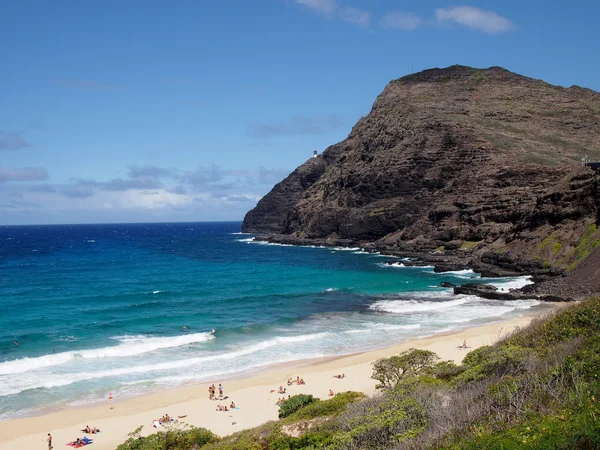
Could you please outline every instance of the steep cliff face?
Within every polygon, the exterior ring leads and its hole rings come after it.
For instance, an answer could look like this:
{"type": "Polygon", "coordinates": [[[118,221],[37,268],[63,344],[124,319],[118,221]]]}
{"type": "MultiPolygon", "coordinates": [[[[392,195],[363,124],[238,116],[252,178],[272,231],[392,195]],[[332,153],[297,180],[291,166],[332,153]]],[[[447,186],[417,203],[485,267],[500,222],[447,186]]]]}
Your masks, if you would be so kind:
{"type": "Polygon", "coordinates": [[[598,220],[598,185],[591,170],[579,168],[582,155],[600,158],[600,93],[577,87],[563,88],[518,75],[497,67],[480,70],[459,65],[443,69],[434,69],[407,76],[389,83],[376,100],[369,115],[360,119],[346,140],[330,147],[321,155],[308,161],[275,187],[247,214],[243,224],[244,232],[280,234],[303,239],[348,239],[375,243],[380,247],[401,251],[473,253],[478,256],[508,253],[538,263],[543,271],[550,266],[569,267],[573,258],[569,254],[589,227],[598,220]],[[541,247],[546,239],[552,240],[552,253],[541,247]]]}

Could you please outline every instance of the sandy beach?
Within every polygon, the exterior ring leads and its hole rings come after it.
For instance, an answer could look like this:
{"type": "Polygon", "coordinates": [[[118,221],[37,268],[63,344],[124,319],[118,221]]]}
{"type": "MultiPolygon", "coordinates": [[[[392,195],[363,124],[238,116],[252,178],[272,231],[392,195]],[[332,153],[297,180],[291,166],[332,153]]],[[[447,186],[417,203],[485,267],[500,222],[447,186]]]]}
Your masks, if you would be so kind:
{"type": "MultiPolygon", "coordinates": [[[[93,450],[114,449],[126,440],[129,433],[143,424],[143,436],[156,431],[151,422],[167,413],[172,417],[185,416],[181,421],[194,426],[204,427],[222,436],[277,419],[278,407],[274,404],[281,395],[276,392],[280,384],[287,388],[286,396],[301,393],[311,394],[325,400],[330,389],[337,393],[350,390],[373,394],[375,390],[375,381],[371,379],[371,363],[379,358],[391,356],[412,347],[430,350],[436,353],[444,360],[450,360],[460,363],[468,351],[493,342],[520,327],[526,326],[534,316],[528,316],[492,324],[400,343],[384,349],[324,360],[314,360],[273,368],[261,374],[244,379],[223,380],[224,393],[228,398],[221,402],[208,400],[208,383],[121,400],[116,391],[112,410],[107,404],[66,409],[39,416],[0,422],[0,448],[4,450],[24,450],[45,449],[47,433],[52,433],[55,448],[62,448],[67,443],[83,436],[81,430],[87,425],[103,430],[100,434],[87,436],[94,439],[93,450]],[[239,409],[222,413],[215,410],[218,404],[229,405],[233,400],[239,409]],[[286,379],[301,376],[307,384],[286,386],[286,379]],[[465,340],[470,348],[466,350],[456,348],[465,340]],[[334,374],[345,373],[345,379],[334,379],[334,374]]],[[[214,380],[217,386],[221,380],[214,380]]]]}

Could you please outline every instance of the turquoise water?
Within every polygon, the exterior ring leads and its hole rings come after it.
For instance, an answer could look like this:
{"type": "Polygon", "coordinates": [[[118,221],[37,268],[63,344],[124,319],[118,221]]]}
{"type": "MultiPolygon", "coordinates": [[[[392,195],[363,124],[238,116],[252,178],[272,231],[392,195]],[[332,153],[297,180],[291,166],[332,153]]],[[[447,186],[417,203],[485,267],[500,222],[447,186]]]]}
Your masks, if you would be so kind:
{"type": "MultiPolygon", "coordinates": [[[[187,223],[183,224],[86,225],[0,227],[0,420],[36,413],[41,408],[86,404],[106,398],[110,390],[119,398],[188,383],[216,380],[260,370],[277,363],[356,352],[390,345],[406,339],[504,319],[545,307],[534,301],[501,302],[456,295],[439,287],[440,280],[459,283],[477,276],[469,271],[434,275],[432,268],[410,268],[383,264],[386,258],[360,249],[296,247],[257,243],[251,236],[239,234],[240,223],[187,223]]],[[[523,284],[523,279],[494,280],[505,288],[523,284]]]]}

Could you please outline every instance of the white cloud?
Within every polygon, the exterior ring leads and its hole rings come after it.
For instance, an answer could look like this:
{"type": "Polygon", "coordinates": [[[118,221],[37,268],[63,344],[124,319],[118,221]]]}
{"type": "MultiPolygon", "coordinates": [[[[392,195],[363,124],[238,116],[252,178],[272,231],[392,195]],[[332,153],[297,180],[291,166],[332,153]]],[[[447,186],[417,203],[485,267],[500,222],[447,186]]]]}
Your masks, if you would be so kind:
{"type": "Polygon", "coordinates": [[[190,196],[177,194],[163,189],[150,192],[137,190],[133,191],[127,191],[120,196],[124,208],[129,209],[161,209],[167,207],[189,205],[193,200],[190,196]]]}
{"type": "Polygon", "coordinates": [[[327,15],[333,15],[337,8],[337,4],[336,0],[293,0],[298,4],[302,5],[311,9],[320,14],[327,15]]]}
{"type": "Polygon", "coordinates": [[[448,8],[440,8],[435,10],[435,16],[439,24],[457,24],[475,30],[491,34],[496,34],[510,31],[516,28],[515,24],[507,18],[503,17],[492,11],[489,11],[474,7],[468,6],[457,6],[448,8]]]}
{"type": "Polygon", "coordinates": [[[385,15],[380,22],[380,26],[384,28],[398,29],[406,31],[411,31],[415,29],[423,23],[422,19],[418,16],[412,13],[408,12],[390,12],[385,15]]]}
{"type": "Polygon", "coordinates": [[[371,15],[369,12],[350,6],[344,6],[339,4],[337,0],[292,0],[296,3],[304,6],[329,19],[337,19],[357,26],[366,27],[371,23],[371,15]]]}
{"type": "Polygon", "coordinates": [[[371,19],[371,15],[367,12],[353,7],[343,7],[339,12],[339,16],[341,20],[355,25],[366,27],[370,24],[371,19]]]}
{"type": "Polygon", "coordinates": [[[20,169],[11,169],[0,167],[0,184],[7,182],[14,181],[21,181],[25,182],[30,181],[35,181],[48,179],[48,173],[46,169],[39,167],[27,167],[20,169]]]}

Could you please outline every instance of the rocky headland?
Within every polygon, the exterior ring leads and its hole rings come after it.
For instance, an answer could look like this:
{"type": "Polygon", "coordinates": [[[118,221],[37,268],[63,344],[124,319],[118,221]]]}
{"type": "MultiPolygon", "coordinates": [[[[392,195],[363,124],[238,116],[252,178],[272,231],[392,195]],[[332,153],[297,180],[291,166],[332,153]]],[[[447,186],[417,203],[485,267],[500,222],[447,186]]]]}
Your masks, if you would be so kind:
{"type": "MultiPolygon", "coordinates": [[[[456,66],[428,70],[391,81],[377,98],[370,113],[359,120],[345,140],[329,147],[319,156],[308,160],[272,189],[244,219],[242,230],[271,241],[294,244],[348,245],[416,259],[417,263],[432,264],[440,271],[470,268],[484,276],[533,275],[538,283],[528,289],[527,295],[559,299],[579,298],[600,291],[600,177],[590,168],[582,167],[581,158],[600,159],[600,93],[576,86],[567,88],[555,86],[496,67],[485,69],[456,66]]],[[[480,289],[478,295],[499,295],[504,293],[480,289]]]]}

